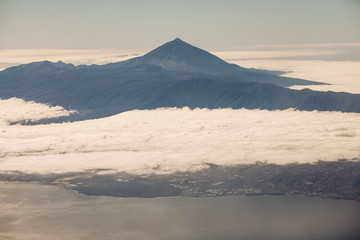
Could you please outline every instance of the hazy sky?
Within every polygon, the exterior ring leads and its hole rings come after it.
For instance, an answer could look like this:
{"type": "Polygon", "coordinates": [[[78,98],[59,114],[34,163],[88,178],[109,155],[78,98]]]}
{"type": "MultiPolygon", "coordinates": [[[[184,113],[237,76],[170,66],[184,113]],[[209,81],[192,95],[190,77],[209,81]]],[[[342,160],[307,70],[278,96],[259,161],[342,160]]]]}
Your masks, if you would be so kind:
{"type": "Polygon", "coordinates": [[[97,0],[63,0],[59,1],[37,0],[0,0],[0,49],[25,48],[152,48],[172,39],[178,37],[200,47],[214,50],[233,49],[261,44],[280,44],[360,42],[360,1],[356,0],[255,0],[190,0],[177,1],[167,0],[122,0],[97,0]]]}

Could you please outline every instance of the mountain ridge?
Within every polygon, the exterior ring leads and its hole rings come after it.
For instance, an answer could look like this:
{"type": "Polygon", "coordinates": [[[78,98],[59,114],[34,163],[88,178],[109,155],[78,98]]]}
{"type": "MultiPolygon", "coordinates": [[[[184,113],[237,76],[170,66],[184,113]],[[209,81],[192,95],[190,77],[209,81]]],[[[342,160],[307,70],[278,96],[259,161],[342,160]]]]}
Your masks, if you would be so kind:
{"type": "Polygon", "coordinates": [[[16,97],[77,110],[80,114],[71,117],[66,120],[78,120],[108,116],[135,109],[153,109],[159,107],[221,108],[280,109],[295,108],[301,110],[337,111],[350,112],[360,112],[360,95],[356,94],[329,92],[320,92],[308,90],[294,90],[283,87],[299,81],[305,84],[314,82],[298,79],[286,78],[259,70],[251,70],[234,66],[207,52],[186,43],[178,38],[151,51],[143,56],[116,63],[102,65],[78,66],[61,62],[53,63],[48,61],[26,64],[10,68],[0,72],[0,98],[7,98],[16,97]],[[178,67],[183,60],[188,68],[178,67]],[[213,72],[206,73],[208,67],[212,68],[213,72]],[[165,63],[165,67],[159,61],[165,63]]]}
{"type": "MultiPolygon", "coordinates": [[[[86,66],[82,65],[76,66],[72,64],[66,64],[60,61],[54,63],[47,61],[37,62],[57,67],[63,70],[75,70],[86,69],[90,71],[94,69],[104,71],[111,71],[115,74],[120,75],[126,75],[130,72],[136,75],[137,79],[139,74],[143,74],[142,78],[161,72],[166,72],[166,74],[190,74],[194,77],[206,75],[211,77],[218,76],[236,81],[247,82],[270,83],[284,87],[288,87],[294,85],[314,85],[325,84],[319,82],[278,76],[280,72],[255,69],[246,69],[235,64],[231,64],[206,51],[191,45],[178,38],[174,40],[166,43],[158,47],[142,56],[129,59],[124,61],[102,65],[94,65],[86,66]]],[[[3,71],[10,71],[19,68],[31,67],[35,63],[25,64],[9,68],[3,71]]],[[[41,72],[43,69],[35,69],[41,72]]],[[[170,76],[174,79],[178,76],[170,76]]]]}

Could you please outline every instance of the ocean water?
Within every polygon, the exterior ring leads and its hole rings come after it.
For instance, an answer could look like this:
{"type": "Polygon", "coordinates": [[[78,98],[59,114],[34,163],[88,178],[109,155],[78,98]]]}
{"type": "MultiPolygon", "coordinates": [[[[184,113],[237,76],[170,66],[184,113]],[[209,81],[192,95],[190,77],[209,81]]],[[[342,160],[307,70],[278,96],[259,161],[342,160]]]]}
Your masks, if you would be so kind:
{"type": "Polygon", "coordinates": [[[38,240],[49,239],[55,240],[60,239],[178,239],[278,239],[358,239],[360,232],[360,203],[354,201],[322,199],[295,195],[275,196],[244,196],[205,198],[197,198],[179,197],[143,199],[139,198],[121,198],[98,196],[88,196],[80,194],[72,190],[67,190],[53,186],[46,186],[36,183],[0,182],[0,239],[38,240]]]}

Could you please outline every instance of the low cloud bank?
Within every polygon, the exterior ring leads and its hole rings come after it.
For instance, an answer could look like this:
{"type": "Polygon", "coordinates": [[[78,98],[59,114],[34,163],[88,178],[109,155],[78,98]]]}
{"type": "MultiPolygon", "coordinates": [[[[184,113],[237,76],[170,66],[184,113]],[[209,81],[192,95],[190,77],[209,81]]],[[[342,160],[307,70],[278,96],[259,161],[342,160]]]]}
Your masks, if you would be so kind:
{"type": "Polygon", "coordinates": [[[254,163],[258,161],[278,164],[315,162],[319,160],[332,161],[344,158],[351,159],[360,157],[360,114],[335,112],[299,111],[291,109],[283,111],[217,109],[213,110],[205,109],[171,108],[169,109],[143,110],[134,110],[106,118],[69,123],[30,126],[14,125],[0,125],[0,171],[20,171],[28,173],[59,173],[83,171],[94,169],[107,169],[111,171],[124,171],[143,174],[152,173],[170,173],[176,171],[193,171],[207,167],[209,163],[221,165],[244,164],[254,163]]]}
{"type": "Polygon", "coordinates": [[[360,61],[334,61],[312,60],[273,60],[269,59],[265,60],[229,60],[229,62],[234,63],[247,68],[256,68],[260,69],[282,71],[286,72],[283,76],[303,79],[321,82],[331,84],[329,85],[316,85],[294,86],[289,88],[301,90],[302,89],[307,88],[318,91],[324,91],[347,92],[356,94],[360,94],[360,61]]]}
{"type": "Polygon", "coordinates": [[[65,110],[62,106],[52,106],[45,104],[38,103],[31,101],[25,101],[21,99],[17,98],[11,98],[9,99],[0,99],[0,125],[8,125],[12,123],[24,122],[33,121],[37,121],[42,119],[55,118],[63,116],[68,116],[76,112],[72,110],[70,111],[65,110]]]}

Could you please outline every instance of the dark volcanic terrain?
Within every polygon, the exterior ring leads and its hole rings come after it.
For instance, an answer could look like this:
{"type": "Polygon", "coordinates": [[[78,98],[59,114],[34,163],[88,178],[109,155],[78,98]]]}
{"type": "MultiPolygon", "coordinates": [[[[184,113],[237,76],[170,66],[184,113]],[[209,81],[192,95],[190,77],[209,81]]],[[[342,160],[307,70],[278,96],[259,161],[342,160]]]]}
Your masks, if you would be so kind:
{"type": "Polygon", "coordinates": [[[135,109],[152,109],[160,107],[220,108],[276,109],[295,108],[301,110],[337,111],[350,112],[360,112],[360,95],[341,92],[320,92],[307,89],[303,90],[293,90],[285,87],[296,85],[310,85],[323,83],[279,76],[279,72],[243,68],[237,65],[230,64],[205,51],[190,45],[179,39],[175,39],[142,56],[121,62],[108,64],[100,66],[96,65],[87,66],[83,65],[77,66],[60,62],[55,63],[47,61],[38,62],[12,67],[0,72],[0,98],[7,98],[16,97],[77,110],[79,113],[56,121],[80,120],[110,116],[122,112],[135,109]]]}

